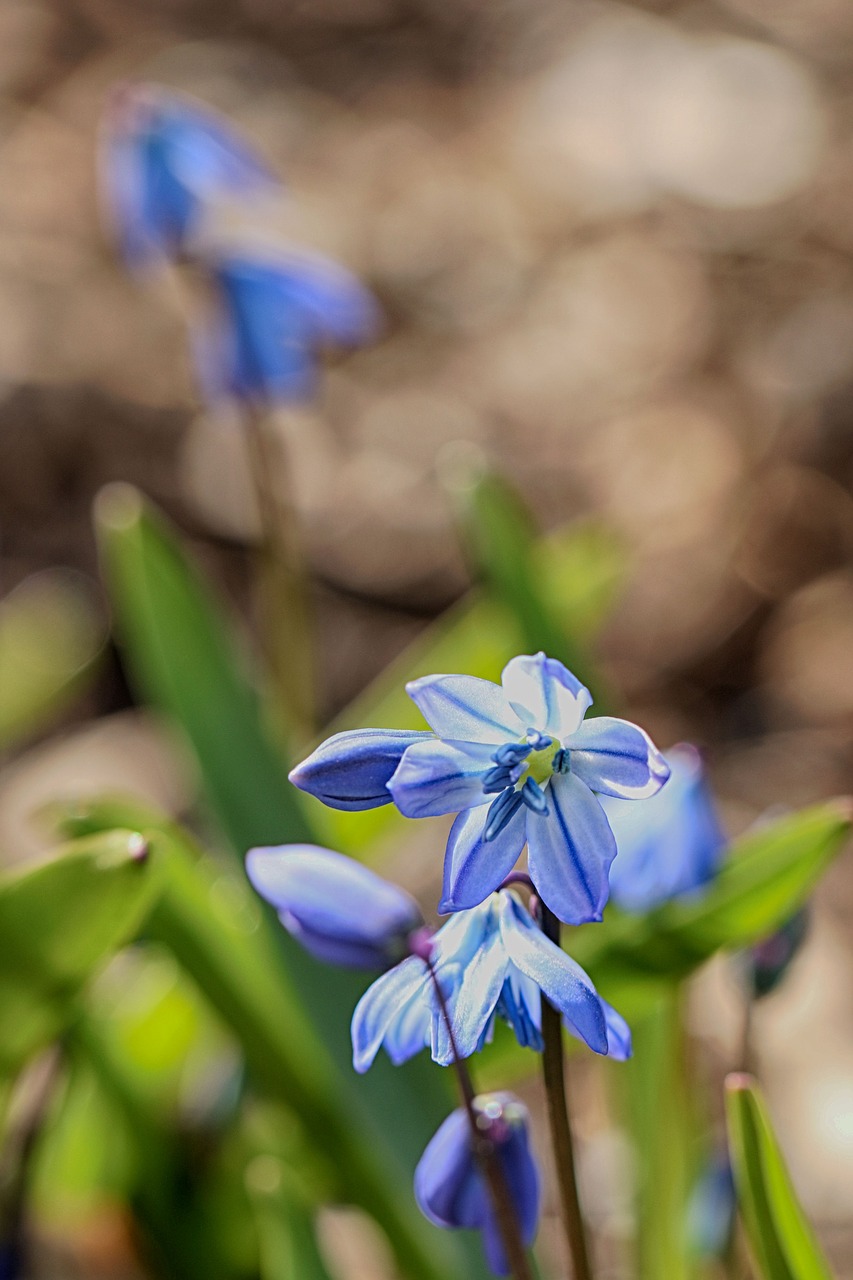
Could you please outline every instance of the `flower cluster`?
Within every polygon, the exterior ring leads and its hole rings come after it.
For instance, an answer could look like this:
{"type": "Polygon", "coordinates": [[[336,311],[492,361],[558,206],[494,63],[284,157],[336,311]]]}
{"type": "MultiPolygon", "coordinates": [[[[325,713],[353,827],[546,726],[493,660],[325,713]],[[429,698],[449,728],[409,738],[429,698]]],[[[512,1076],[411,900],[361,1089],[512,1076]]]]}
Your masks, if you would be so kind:
{"type": "MultiPolygon", "coordinates": [[[[369,870],[336,853],[307,845],[254,849],[247,856],[247,873],[258,892],[274,905],[284,926],[316,956],[339,964],[382,971],[358,1002],[352,1021],[353,1063],[359,1073],[368,1070],[381,1048],[398,1065],[427,1047],[437,1063],[457,1066],[491,1040],[497,1019],[507,1023],[522,1046],[543,1052],[543,1001],[559,1013],[564,1028],[596,1053],[624,1061],[631,1053],[631,1033],[622,1016],[601,997],[587,974],[545,930],[546,917],[572,924],[600,920],[609,893],[611,864],[624,843],[628,868],[621,887],[623,902],[641,905],[694,888],[710,875],[723,844],[692,748],[677,748],[667,760],[638,726],[612,717],[584,718],[592,703],[590,692],[560,662],[541,654],[519,656],[507,664],[499,684],[463,675],[438,675],[415,680],[406,687],[430,728],[422,731],[367,729],[335,734],[292,771],[290,781],[334,808],[357,811],[393,802],[408,818],[456,813],[446,849],[440,913],[450,917],[433,933],[410,897],[369,870]],[[527,845],[527,872],[513,870],[527,845]],[[646,814],[631,826],[624,813],[646,814]]],[[[524,1243],[531,1242],[538,1214],[539,1182],[528,1141],[526,1112],[509,1094],[472,1100],[445,1121],[427,1148],[416,1173],[416,1197],[426,1215],[441,1226],[478,1228],[491,1269],[502,1275],[509,1268],[475,1135],[492,1115],[491,1154],[501,1167],[524,1243]]]]}
{"type": "Polygon", "coordinates": [[[116,239],[130,268],[146,273],[170,263],[192,262],[206,282],[209,304],[206,315],[195,324],[194,352],[202,389],[213,402],[228,398],[266,405],[305,399],[315,390],[317,351],[326,344],[349,346],[368,340],[378,328],[378,310],[372,297],[351,274],[321,256],[290,245],[260,243],[257,235],[246,233],[217,244],[216,218],[225,208],[259,215],[262,201],[279,199],[283,189],[270,168],[224,118],[181,93],[145,83],[125,85],[113,93],[103,124],[100,165],[104,202],[116,239]]]}

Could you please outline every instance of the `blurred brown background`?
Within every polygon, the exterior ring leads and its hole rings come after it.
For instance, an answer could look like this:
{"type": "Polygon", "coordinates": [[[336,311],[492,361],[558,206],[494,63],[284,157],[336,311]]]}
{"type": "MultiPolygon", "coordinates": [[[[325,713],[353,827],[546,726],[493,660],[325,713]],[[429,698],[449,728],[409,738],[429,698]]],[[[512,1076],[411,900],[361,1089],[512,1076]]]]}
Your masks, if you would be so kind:
{"type": "MultiPolygon", "coordinates": [[[[135,76],[178,87],[221,109],[249,134],[290,187],[290,207],[269,213],[270,228],[330,254],[360,274],[381,298],[387,326],[379,344],[331,363],[319,404],[283,418],[316,589],[330,716],[468,583],[442,480],[459,457],[480,450],[509,474],[546,527],[594,514],[618,530],[629,552],[628,580],[601,646],[606,671],[662,745],[687,737],[703,745],[733,830],[771,806],[800,804],[853,786],[853,9],[848,0],[731,0],[625,5],[549,0],[275,0],[156,2],[4,0],[0,12],[0,544],[4,594],[36,570],[59,564],[96,575],[90,501],[107,479],[137,482],[174,517],[240,610],[246,610],[254,512],[237,424],[200,412],[189,371],[183,323],[167,296],[127,278],[99,224],[94,154],[104,96],[116,81],[135,76]]],[[[786,990],[757,1014],[769,1090],[805,1199],[839,1260],[853,1215],[853,989],[848,938],[853,896],[849,858],[823,886],[810,943],[786,990]]],[[[135,712],[114,657],[58,742],[31,748],[0,783],[0,833],[18,857],[32,846],[25,814],[58,787],[132,786],[179,810],[192,792],[156,727],[135,712]]],[[[725,975],[712,972],[698,991],[696,1026],[722,1057],[735,1020],[725,975]]]]}

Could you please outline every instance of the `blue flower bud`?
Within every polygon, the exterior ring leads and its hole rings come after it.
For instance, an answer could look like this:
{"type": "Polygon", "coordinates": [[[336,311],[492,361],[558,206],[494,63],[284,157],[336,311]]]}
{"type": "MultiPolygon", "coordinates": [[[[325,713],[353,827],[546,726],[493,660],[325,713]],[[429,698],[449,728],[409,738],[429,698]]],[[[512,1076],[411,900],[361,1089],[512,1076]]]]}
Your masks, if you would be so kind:
{"type": "Polygon", "coordinates": [[[611,897],[625,910],[640,912],[649,911],[676,897],[698,890],[716,876],[726,845],[726,839],[721,828],[705,778],[699,753],[693,746],[681,744],[665,755],[671,770],[669,779],[655,796],[630,803],[610,797],[602,797],[601,802],[616,840],[618,854],[610,870],[611,897]]]}
{"type": "Polygon", "coordinates": [[[401,730],[363,729],[338,733],[326,740],[307,758],[290,771],[289,780],[297,787],[320,800],[327,806],[341,810],[362,810],[389,804],[392,798],[386,785],[395,772],[405,750],[415,742],[432,738],[427,732],[401,730]]]}
{"type": "MultiPolygon", "coordinates": [[[[424,1215],[437,1226],[449,1229],[471,1229],[480,1231],[488,1265],[495,1274],[502,1276],[510,1272],[492,1202],[474,1150],[474,1141],[467,1112],[460,1107],[444,1121],[426,1148],[415,1171],[415,1198],[424,1215]]],[[[540,1178],[529,1144],[527,1110],[518,1098],[508,1092],[477,1096],[473,1103],[478,1119],[478,1130],[492,1147],[501,1166],[516,1213],[522,1242],[529,1247],[535,1235],[540,1211],[540,1178]]]]}
{"type": "Polygon", "coordinates": [[[246,858],[247,875],[257,892],[275,908],[283,925],[309,952],[320,960],[346,967],[384,970],[407,954],[409,935],[423,924],[418,906],[408,894],[352,859],[331,851],[308,845],[287,845],[278,847],[251,849],[246,858]]]}
{"type": "Polygon", "coordinates": [[[752,998],[758,999],[770,994],[782,982],[807,935],[809,919],[808,909],[804,907],[797,912],[776,932],[748,949],[737,954],[735,958],[743,981],[752,998]]]}
{"type": "Polygon", "coordinates": [[[107,211],[123,253],[130,267],[149,268],[165,259],[175,259],[186,253],[207,207],[218,201],[253,198],[278,188],[278,181],[269,169],[223,117],[180,93],[151,84],[130,84],[115,91],[105,116],[100,156],[101,178],[107,211]]]}
{"type": "Polygon", "coordinates": [[[199,329],[195,342],[196,360],[203,391],[214,402],[228,397],[265,403],[285,403],[307,399],[316,391],[318,352],[324,345],[356,346],[372,338],[379,328],[379,310],[371,295],[352,274],[319,255],[297,250],[260,253],[245,249],[207,261],[212,280],[214,312],[208,324],[199,329]]]}

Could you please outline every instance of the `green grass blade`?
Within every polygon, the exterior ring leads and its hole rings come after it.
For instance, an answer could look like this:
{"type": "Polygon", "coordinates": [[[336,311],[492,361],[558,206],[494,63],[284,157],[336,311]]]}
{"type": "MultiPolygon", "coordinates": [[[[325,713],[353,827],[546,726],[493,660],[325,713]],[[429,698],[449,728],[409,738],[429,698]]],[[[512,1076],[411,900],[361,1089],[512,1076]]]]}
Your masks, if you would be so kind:
{"type": "Polygon", "coordinates": [[[832,1273],[796,1196],[760,1091],[752,1077],[733,1073],[726,1080],[726,1107],[730,1146],[739,1205],[752,1249],[764,1280],[832,1280],[832,1273]]]}

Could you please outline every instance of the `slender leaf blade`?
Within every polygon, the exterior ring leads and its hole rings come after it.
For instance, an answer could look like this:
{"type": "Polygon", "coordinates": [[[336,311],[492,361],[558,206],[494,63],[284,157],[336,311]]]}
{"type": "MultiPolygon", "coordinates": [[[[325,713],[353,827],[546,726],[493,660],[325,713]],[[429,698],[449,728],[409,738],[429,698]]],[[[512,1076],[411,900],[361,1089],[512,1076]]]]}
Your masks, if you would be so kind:
{"type": "Polygon", "coordinates": [[[832,1273],[796,1196],[761,1093],[752,1077],[737,1072],[726,1080],[726,1108],[729,1138],[739,1204],[752,1248],[765,1280],[832,1280],[832,1273]]]}

